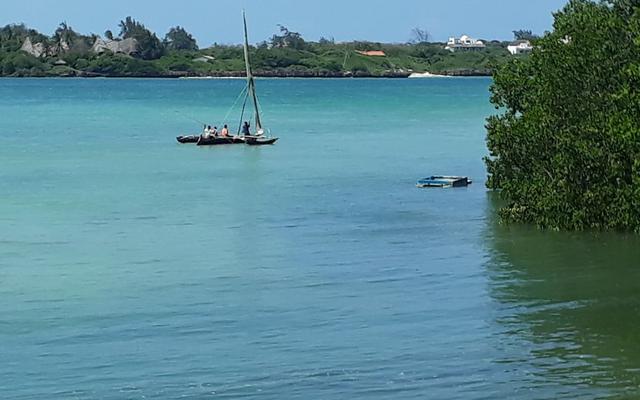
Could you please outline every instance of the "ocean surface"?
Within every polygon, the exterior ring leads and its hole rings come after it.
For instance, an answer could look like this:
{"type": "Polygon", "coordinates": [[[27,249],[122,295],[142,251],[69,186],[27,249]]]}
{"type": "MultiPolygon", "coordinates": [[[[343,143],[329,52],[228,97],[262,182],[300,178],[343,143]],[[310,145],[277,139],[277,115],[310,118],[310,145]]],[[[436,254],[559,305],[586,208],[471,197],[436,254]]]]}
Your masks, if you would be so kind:
{"type": "MultiPolygon", "coordinates": [[[[145,80],[1,79],[0,84],[0,394],[1,399],[509,399],[615,399],[640,397],[640,239],[629,235],[542,232],[524,226],[502,226],[496,223],[497,196],[484,188],[485,118],[496,110],[489,104],[490,79],[358,80],[258,80],[265,124],[281,139],[275,147],[254,148],[242,146],[207,148],[176,144],[175,135],[201,131],[201,123],[221,125],[244,84],[242,80],[145,80]],[[415,189],[417,179],[432,174],[465,174],[476,180],[469,189],[415,189]]],[[[237,106],[226,121],[236,130],[240,119],[237,106]]]]}

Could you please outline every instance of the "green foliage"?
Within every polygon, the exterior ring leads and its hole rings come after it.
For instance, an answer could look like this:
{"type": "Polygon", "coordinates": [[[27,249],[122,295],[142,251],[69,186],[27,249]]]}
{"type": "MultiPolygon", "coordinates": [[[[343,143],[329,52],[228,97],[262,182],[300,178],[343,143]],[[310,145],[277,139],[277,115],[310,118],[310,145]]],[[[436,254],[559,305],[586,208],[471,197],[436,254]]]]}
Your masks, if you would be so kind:
{"type": "Polygon", "coordinates": [[[514,31],[513,32],[515,41],[516,40],[533,40],[538,39],[538,36],[534,34],[531,30],[516,30],[514,31]]]}
{"type": "Polygon", "coordinates": [[[412,29],[410,43],[417,44],[425,44],[429,42],[430,36],[431,36],[427,30],[422,28],[417,27],[412,29]]]}
{"type": "Polygon", "coordinates": [[[280,31],[280,35],[275,34],[271,39],[271,43],[272,47],[277,48],[289,48],[299,50],[304,50],[306,47],[306,43],[299,32],[291,32],[285,27],[279,24],[280,31]]]}
{"type": "Polygon", "coordinates": [[[413,46],[412,47],[411,56],[424,59],[427,59],[433,62],[437,59],[437,60],[441,60],[451,54],[451,52],[444,49],[442,45],[432,44],[421,44],[423,43],[413,46]]]}
{"type": "Polygon", "coordinates": [[[53,37],[55,43],[60,43],[64,42],[70,45],[77,39],[79,35],[65,22],[62,22],[56,30],[53,37]]]}
{"type": "Polygon", "coordinates": [[[164,48],[162,44],[155,34],[151,34],[150,32],[135,39],[138,41],[138,53],[141,58],[145,60],[152,60],[160,58],[164,53],[164,48]]]}
{"type": "Polygon", "coordinates": [[[35,42],[47,42],[48,38],[35,30],[27,28],[24,24],[15,24],[13,25],[7,25],[1,28],[0,29],[0,50],[10,52],[19,50],[27,37],[29,37],[35,42]]]}
{"type": "Polygon", "coordinates": [[[367,74],[370,72],[368,67],[367,66],[364,62],[360,61],[353,64],[350,70],[353,74],[361,74],[359,73],[367,74]]]}
{"type": "Polygon", "coordinates": [[[164,53],[164,45],[156,35],[156,34],[150,31],[141,23],[129,16],[119,24],[121,30],[119,36],[123,39],[134,38],[138,44],[138,53],[141,58],[145,60],[152,60],[160,58],[164,53]]]}
{"type": "Polygon", "coordinates": [[[89,65],[86,69],[87,72],[117,77],[118,76],[161,76],[161,70],[153,63],[149,61],[141,60],[118,54],[104,54],[90,61],[89,65]]]}
{"type": "Polygon", "coordinates": [[[126,20],[121,20],[119,24],[120,32],[119,37],[125,39],[130,38],[134,38],[137,36],[144,34],[147,30],[144,25],[134,19],[130,15],[124,19],[126,20]]]}
{"type": "Polygon", "coordinates": [[[430,71],[438,73],[461,71],[472,69],[480,71],[489,71],[513,58],[502,44],[489,43],[485,49],[479,51],[455,52],[443,51],[431,49],[427,51],[426,55],[430,65],[430,71]],[[432,52],[433,56],[428,53],[432,52]]]}
{"type": "Polygon", "coordinates": [[[503,220],[531,223],[550,229],[607,229],[640,231],[640,39],[640,7],[633,1],[618,0],[598,3],[587,0],[573,0],[555,16],[554,31],[539,39],[533,55],[526,59],[516,58],[502,66],[496,74],[492,92],[492,102],[501,110],[501,114],[490,118],[487,125],[490,156],[486,159],[489,175],[488,187],[501,190],[501,195],[509,203],[500,211],[503,220]]]}
{"type": "Polygon", "coordinates": [[[11,60],[13,65],[16,70],[29,70],[35,67],[41,66],[41,62],[36,58],[28,54],[24,53],[17,53],[11,60]]]}
{"type": "Polygon", "coordinates": [[[328,71],[333,73],[337,73],[341,71],[342,70],[342,66],[338,61],[334,60],[325,60],[319,65],[320,69],[328,71]]]}
{"type": "Polygon", "coordinates": [[[353,43],[355,50],[362,51],[367,51],[380,50],[382,46],[382,44],[380,43],[376,43],[364,41],[357,41],[353,43]]]}
{"type": "Polygon", "coordinates": [[[154,62],[154,65],[161,71],[182,72],[198,70],[210,70],[210,68],[197,68],[199,63],[204,67],[208,64],[192,61],[198,54],[194,52],[178,51],[170,51],[164,56],[154,62]]]}
{"type": "Polygon", "coordinates": [[[15,73],[16,71],[15,65],[12,60],[4,60],[3,58],[1,65],[2,68],[0,72],[4,76],[9,76],[15,73]]]}
{"type": "Polygon", "coordinates": [[[227,60],[236,59],[243,59],[244,55],[242,46],[215,46],[210,49],[210,55],[211,55],[219,59],[229,59],[227,60]]]}
{"type": "MultiPolygon", "coordinates": [[[[0,29],[0,75],[5,76],[27,76],[32,72],[37,75],[166,76],[223,74],[236,76],[245,73],[243,45],[216,45],[199,51],[195,40],[183,27],[173,27],[162,42],[141,23],[129,16],[119,23],[119,34],[116,39],[111,31],[104,32],[107,39],[121,40],[132,38],[136,40],[138,51],[132,55],[139,60],[132,61],[132,57],[107,53],[100,56],[90,51],[98,36],[79,34],[63,21],[50,38],[22,25],[9,25],[0,29]],[[34,44],[43,43],[48,52],[40,59],[31,59],[25,64],[25,60],[16,56],[23,53],[19,50],[28,36],[34,44]],[[59,58],[67,62],[67,67],[52,67],[59,58]],[[195,60],[203,56],[214,57],[204,62],[195,60]]],[[[436,43],[402,44],[387,44],[368,42],[337,43],[332,39],[323,38],[316,42],[306,42],[300,34],[281,26],[278,34],[250,49],[255,74],[271,76],[383,76],[396,73],[405,74],[427,71],[439,73],[488,73],[488,69],[503,62],[509,55],[503,43],[492,44],[484,51],[473,54],[453,53],[444,50],[444,45],[436,43]],[[383,50],[387,57],[366,57],[355,51],[383,50]]]]}
{"type": "Polygon", "coordinates": [[[87,59],[81,58],[77,58],[73,64],[74,68],[78,69],[79,70],[83,70],[87,69],[90,65],[90,63],[87,59]]]}
{"type": "Polygon", "coordinates": [[[5,76],[44,76],[51,66],[28,54],[21,52],[8,53],[0,51],[0,75],[5,76]]]}
{"type": "Polygon", "coordinates": [[[164,43],[165,47],[169,50],[180,50],[197,51],[198,49],[197,43],[193,36],[187,32],[184,28],[178,26],[170,29],[165,38],[164,43]]]}
{"type": "Polygon", "coordinates": [[[53,46],[55,53],[61,55],[71,53],[75,53],[75,54],[88,52],[91,48],[97,37],[98,36],[92,35],[88,36],[82,35],[74,31],[66,22],[62,22],[56,30],[53,36],[49,41],[53,46]]]}
{"type": "Polygon", "coordinates": [[[253,56],[252,60],[254,61],[256,68],[260,67],[264,69],[285,68],[294,65],[301,65],[301,61],[303,56],[303,53],[290,48],[274,48],[272,49],[258,49],[253,56]]]}

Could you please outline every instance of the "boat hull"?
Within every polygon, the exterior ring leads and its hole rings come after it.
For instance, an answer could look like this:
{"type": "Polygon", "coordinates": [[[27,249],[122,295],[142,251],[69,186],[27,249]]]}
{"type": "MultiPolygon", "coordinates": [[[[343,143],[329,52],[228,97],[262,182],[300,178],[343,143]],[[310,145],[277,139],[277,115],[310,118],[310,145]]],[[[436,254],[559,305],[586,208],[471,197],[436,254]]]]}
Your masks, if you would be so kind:
{"type": "Polygon", "coordinates": [[[246,138],[246,144],[250,146],[257,146],[272,145],[276,143],[279,139],[280,138],[246,138]]]}
{"type": "Polygon", "coordinates": [[[197,142],[197,146],[214,146],[223,145],[240,144],[244,144],[245,140],[239,137],[211,137],[207,138],[201,137],[197,142]]]}
{"type": "Polygon", "coordinates": [[[199,139],[199,136],[197,135],[189,135],[185,136],[178,136],[176,139],[178,142],[183,144],[190,143],[197,143],[199,139]]]}

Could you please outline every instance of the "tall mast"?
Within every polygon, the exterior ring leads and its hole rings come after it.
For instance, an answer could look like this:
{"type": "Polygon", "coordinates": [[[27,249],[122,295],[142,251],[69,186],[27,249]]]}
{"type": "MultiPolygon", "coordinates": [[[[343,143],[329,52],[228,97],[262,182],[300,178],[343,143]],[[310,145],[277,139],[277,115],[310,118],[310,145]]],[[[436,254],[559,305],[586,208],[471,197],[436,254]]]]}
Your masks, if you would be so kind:
{"type": "Polygon", "coordinates": [[[244,33],[244,53],[246,68],[248,95],[251,95],[252,97],[255,113],[256,128],[259,130],[262,129],[262,124],[260,116],[257,97],[255,87],[255,83],[251,68],[249,53],[248,31],[247,27],[246,16],[244,9],[243,11],[244,33]]]}

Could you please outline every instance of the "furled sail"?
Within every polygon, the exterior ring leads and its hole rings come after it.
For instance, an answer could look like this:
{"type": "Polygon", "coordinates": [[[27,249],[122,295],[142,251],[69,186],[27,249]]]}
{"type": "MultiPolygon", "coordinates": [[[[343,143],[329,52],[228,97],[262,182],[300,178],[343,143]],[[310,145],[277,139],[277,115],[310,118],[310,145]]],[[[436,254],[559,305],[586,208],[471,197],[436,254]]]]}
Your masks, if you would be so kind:
{"type": "Polygon", "coordinates": [[[244,33],[244,53],[246,68],[247,81],[248,95],[251,96],[253,102],[255,113],[255,120],[257,132],[262,130],[262,122],[260,116],[258,101],[256,93],[255,85],[255,81],[252,72],[249,53],[248,30],[247,28],[246,15],[243,9],[244,33]]]}

